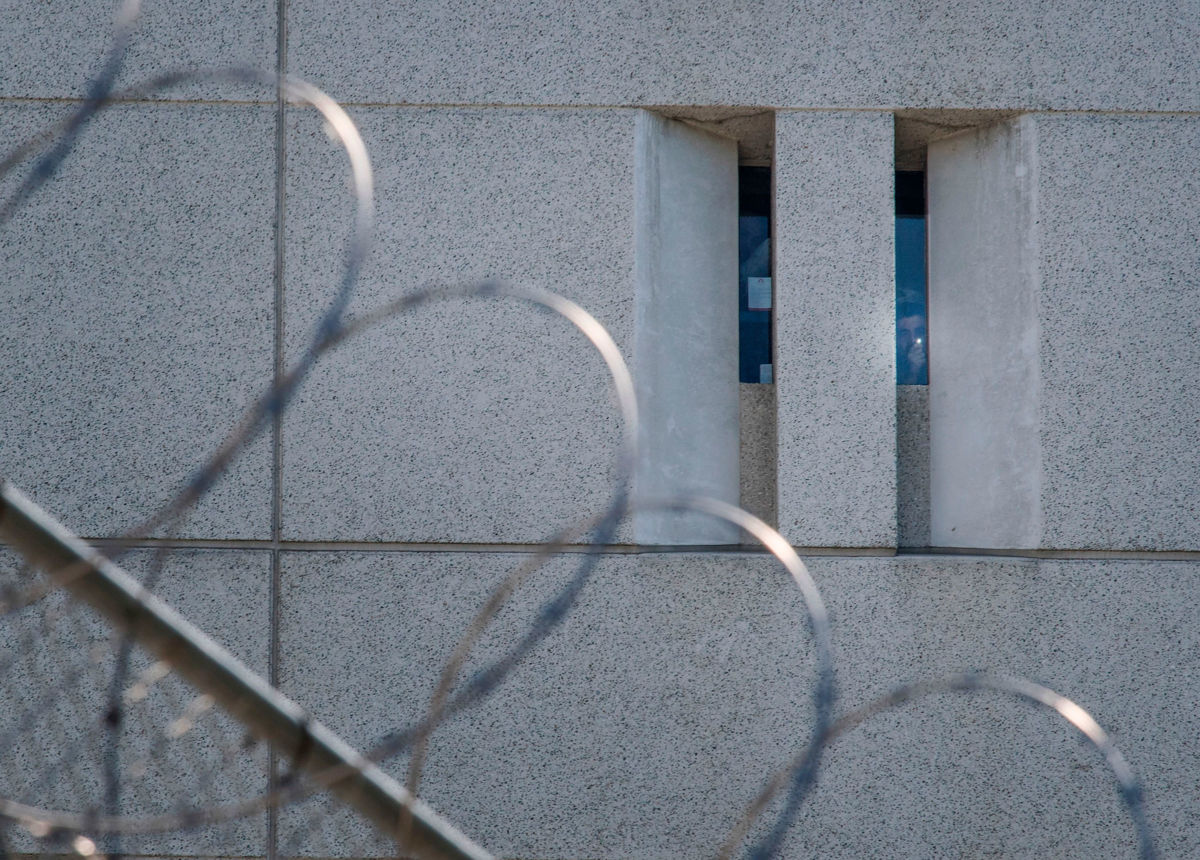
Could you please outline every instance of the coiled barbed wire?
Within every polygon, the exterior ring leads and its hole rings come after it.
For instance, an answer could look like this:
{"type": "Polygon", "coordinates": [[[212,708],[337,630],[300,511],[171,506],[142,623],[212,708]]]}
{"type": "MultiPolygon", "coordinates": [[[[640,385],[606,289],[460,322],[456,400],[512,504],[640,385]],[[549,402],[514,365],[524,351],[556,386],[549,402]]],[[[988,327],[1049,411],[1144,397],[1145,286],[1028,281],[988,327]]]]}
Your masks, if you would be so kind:
{"type": "MultiPolygon", "coordinates": [[[[130,544],[162,527],[171,528],[206,494],[244,448],[283,413],[317,361],[330,350],[377,323],[430,302],[455,297],[515,298],[552,310],[580,329],[603,358],[616,391],[625,437],[618,455],[612,500],[604,512],[553,537],[495,589],[442,668],[438,686],[421,721],[389,733],[370,754],[377,760],[411,749],[410,784],[416,792],[430,734],[448,718],[483,700],[567,617],[594,570],[600,554],[626,516],[649,509],[707,513],[740,526],[775,555],[801,589],[819,662],[813,695],[816,718],[811,742],[767,786],[722,848],[719,856],[730,856],[773,795],[787,788],[787,802],[765,838],[750,850],[754,858],[774,856],[800,804],[816,784],[822,749],[871,715],[933,692],[1000,690],[1049,706],[1082,732],[1104,756],[1137,829],[1141,856],[1155,856],[1138,781],[1107,734],[1075,703],[1031,682],[997,675],[969,674],[899,687],[868,705],[833,719],[836,695],[829,625],[819,593],[798,556],[777,531],[732,505],[689,496],[653,503],[633,503],[629,497],[637,424],[637,408],[632,379],[615,343],[599,323],[577,305],[551,293],[493,283],[427,288],[404,296],[359,318],[345,320],[346,310],[371,244],[374,221],[372,174],[367,150],[352,121],[332,99],[302,80],[249,69],[172,72],[117,94],[115,85],[140,7],[138,0],[124,0],[111,47],[83,102],[67,119],[14,149],[0,164],[0,178],[49,141],[53,144],[0,208],[0,226],[12,218],[26,201],[50,183],[88,122],[116,100],[142,96],[194,80],[231,80],[276,86],[290,99],[310,104],[321,113],[349,157],[357,213],[340,280],[300,359],[254,403],[216,451],[197,469],[183,488],[150,518],[119,536],[130,544]],[[566,543],[586,537],[586,550],[572,578],[540,609],[535,620],[506,654],[478,671],[454,694],[453,686],[474,642],[514,589],[566,543]]],[[[106,785],[109,815],[59,813],[27,806],[13,799],[0,800],[0,814],[26,822],[41,822],[50,833],[107,834],[159,832],[196,825],[195,811],[142,819],[115,814],[116,770],[112,768],[106,785]]],[[[268,806],[292,802],[339,778],[333,770],[301,785],[285,786],[254,799],[207,811],[206,821],[236,818],[268,806]]],[[[44,598],[77,572],[57,571],[53,579],[4,600],[6,613],[16,612],[44,598]]],[[[125,688],[129,644],[123,641],[108,704],[125,688]]],[[[163,561],[156,556],[152,584],[163,561]]],[[[118,547],[109,556],[118,558],[126,551],[118,547]]]]}

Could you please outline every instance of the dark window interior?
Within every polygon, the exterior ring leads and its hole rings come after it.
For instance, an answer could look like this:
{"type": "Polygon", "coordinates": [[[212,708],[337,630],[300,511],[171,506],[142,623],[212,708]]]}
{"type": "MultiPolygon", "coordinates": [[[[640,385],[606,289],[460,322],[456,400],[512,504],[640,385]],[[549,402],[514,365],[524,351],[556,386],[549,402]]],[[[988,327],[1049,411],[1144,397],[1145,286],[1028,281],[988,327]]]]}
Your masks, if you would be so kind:
{"type": "Polygon", "coordinates": [[[771,169],[767,167],[740,166],[739,173],[739,380],[744,383],[773,383],[772,328],[773,287],[772,282],[770,236],[771,192],[771,169]]]}
{"type": "Polygon", "coordinates": [[[917,171],[903,171],[895,173],[896,336],[897,385],[928,385],[928,372],[926,244],[926,216],[925,173],[917,171]]]}

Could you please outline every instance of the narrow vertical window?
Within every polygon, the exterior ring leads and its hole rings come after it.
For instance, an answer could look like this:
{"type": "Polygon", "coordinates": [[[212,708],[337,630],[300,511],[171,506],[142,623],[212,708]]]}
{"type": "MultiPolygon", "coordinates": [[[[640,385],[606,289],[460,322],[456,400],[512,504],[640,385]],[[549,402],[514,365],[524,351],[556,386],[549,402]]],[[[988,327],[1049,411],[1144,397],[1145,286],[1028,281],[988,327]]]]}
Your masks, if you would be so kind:
{"type": "Polygon", "coordinates": [[[740,166],[739,172],[739,380],[744,383],[773,383],[772,316],[773,298],[770,237],[771,187],[771,171],[770,167],[740,166]]]}
{"type": "Polygon", "coordinates": [[[896,364],[898,385],[928,385],[927,301],[926,276],[926,218],[925,173],[918,171],[900,171],[895,174],[896,364]]]}

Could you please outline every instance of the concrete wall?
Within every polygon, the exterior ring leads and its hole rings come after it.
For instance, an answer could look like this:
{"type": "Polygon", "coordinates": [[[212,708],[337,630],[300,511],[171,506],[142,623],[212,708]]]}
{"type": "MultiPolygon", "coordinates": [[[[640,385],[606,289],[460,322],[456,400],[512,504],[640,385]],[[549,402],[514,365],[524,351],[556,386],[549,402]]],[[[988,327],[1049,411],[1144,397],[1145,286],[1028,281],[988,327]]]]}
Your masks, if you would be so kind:
{"type": "MultiPolygon", "coordinates": [[[[285,4],[288,70],[319,82],[341,101],[400,104],[759,105],[778,107],[929,107],[1170,111],[1198,109],[1200,77],[1194,54],[1200,23],[1190,6],[1165,0],[1137,4],[1072,0],[1048,6],[1029,0],[964,5],[947,2],[851,3],[824,0],[745,7],[664,2],[648,7],[632,1],[549,10],[531,2],[497,5],[475,0],[411,4],[401,11],[363,0],[332,8],[311,0],[285,4]]],[[[276,4],[260,1],[253,4],[147,4],[141,37],[125,77],[131,82],[168,67],[244,62],[267,67],[275,62],[276,4]]],[[[103,51],[109,5],[81,0],[46,10],[9,0],[5,43],[14,53],[0,80],[0,94],[9,97],[73,97],[103,51]]]]}
{"type": "Polygon", "coordinates": [[[1040,546],[1042,518],[1040,499],[1041,480],[1038,262],[1035,242],[1034,135],[1031,119],[1025,118],[934,142],[929,149],[929,315],[930,351],[930,526],[933,545],[945,546],[1030,548],[1040,546]]]}
{"type": "MultiPolygon", "coordinates": [[[[0,413],[0,471],[83,534],[97,536],[130,530],[171,498],[198,465],[197,452],[215,450],[247,404],[272,379],[274,110],[254,105],[125,104],[107,111],[89,128],[57,180],[0,230],[0,279],[3,283],[0,396],[7,405],[0,413]]],[[[271,452],[263,443],[247,451],[177,532],[182,537],[266,539],[271,536],[271,452]]],[[[20,141],[63,116],[65,105],[7,102],[0,106],[5,141],[20,141]]],[[[17,187],[11,173],[2,182],[6,195],[17,187]]]]}
{"type": "Polygon", "coordinates": [[[896,475],[893,205],[891,151],[893,143],[892,116],[881,113],[779,113],[776,123],[776,368],[778,423],[778,512],[780,532],[795,544],[813,546],[895,547],[896,541],[896,475]]]}
{"type": "Polygon", "coordinates": [[[1194,117],[1029,116],[937,142],[930,146],[931,490],[932,537],[935,545],[988,547],[1185,550],[1200,548],[1194,489],[1200,476],[1200,409],[1192,395],[1200,353],[1195,336],[1200,303],[1194,288],[1200,219],[1186,194],[1200,179],[1193,157],[1198,127],[1194,117]]]}
{"type": "Polygon", "coordinates": [[[499,5],[467,0],[446,5],[422,4],[398,16],[367,0],[334,10],[308,0],[289,4],[291,63],[296,72],[322,80],[342,99],[429,103],[708,104],[844,107],[917,106],[1127,109],[1196,109],[1200,80],[1193,54],[1199,24],[1187,6],[1161,0],[1133,8],[1110,0],[1100,5],[1074,0],[1049,7],[1027,0],[982,5],[909,1],[891,4],[813,0],[744,6],[667,1],[649,6],[631,0],[551,11],[533,2],[499,5]]]}
{"type": "Polygon", "coordinates": [[[1200,483],[1200,403],[1194,395],[1200,364],[1200,292],[1196,288],[1200,248],[1200,212],[1188,199],[1200,183],[1200,166],[1194,157],[1200,124],[1195,117],[1038,117],[1038,202],[1042,332],[1042,407],[1044,542],[1046,546],[1200,550],[1200,530],[1195,489],[1200,483]]]}
{"type": "MultiPolygon", "coordinates": [[[[281,474],[283,534],[289,538],[413,541],[533,542],[602,510],[608,502],[621,430],[604,365],[580,333],[563,320],[512,300],[455,300],[396,318],[340,348],[320,364],[283,425],[281,474]]],[[[634,111],[431,109],[355,108],[354,113],[376,166],[379,236],[349,311],[359,313],[428,284],[471,284],[489,278],[556,291],[593,312],[629,356],[633,339],[634,111]]],[[[312,113],[289,115],[284,299],[287,359],[295,361],[336,288],[352,211],[342,154],[329,142],[312,113]]]]}
{"type": "MultiPolygon", "coordinates": [[[[111,626],[58,591],[42,599],[34,608],[13,611],[7,602],[0,630],[0,733],[6,752],[0,762],[0,777],[10,798],[53,810],[81,812],[105,795],[104,780],[110,734],[103,710],[109,700],[115,665],[111,626]]],[[[193,724],[184,735],[169,736],[169,727],[197,700],[197,693],[173,674],[147,674],[153,661],[136,649],[130,656],[123,692],[143,684],[144,696],[121,698],[119,744],[122,779],[117,803],[121,814],[141,819],[172,814],[199,804],[212,808],[260,797],[269,789],[267,744],[244,745],[245,731],[235,720],[217,711],[194,711],[193,724]]],[[[163,557],[159,551],[137,550],[122,558],[123,568],[144,584],[153,576],[153,590],[257,673],[267,676],[271,669],[271,553],[263,550],[185,548],[163,557]]],[[[217,857],[263,851],[269,836],[267,811],[255,810],[231,820],[198,822],[198,827],[122,835],[118,848],[126,854],[217,857]]],[[[35,840],[26,828],[4,821],[1,832],[6,851],[33,856],[66,856],[62,841],[35,840]]],[[[8,601],[19,559],[8,548],[0,549],[0,574],[8,601]]],[[[102,851],[116,851],[118,844],[96,836],[102,851]]]]}
{"type": "MultiPolygon", "coordinates": [[[[802,744],[811,723],[812,654],[797,590],[773,560],[742,555],[607,555],[576,612],[482,708],[456,719],[434,738],[425,783],[429,799],[492,849],[511,857],[674,857],[711,855],[766,778],[802,744]]],[[[1190,818],[1199,796],[1192,776],[1199,763],[1189,691],[1200,682],[1192,608],[1200,595],[1196,562],[927,558],[816,558],[809,563],[834,617],[841,710],[861,705],[902,682],[978,667],[1028,675],[1075,698],[1114,732],[1143,777],[1163,856],[1187,856],[1200,846],[1190,818]]],[[[1079,857],[1134,855],[1131,827],[1100,757],[1054,714],[988,693],[936,696],[867,723],[833,747],[818,790],[785,847],[790,857],[930,856],[1079,857]]],[[[283,684],[288,693],[319,704],[317,714],[361,744],[371,742],[384,727],[414,719],[435,685],[438,658],[450,653],[468,614],[521,558],[507,553],[308,553],[283,556],[283,684]]],[[[500,653],[575,565],[569,557],[539,574],[515,596],[481,644],[477,664],[500,653]]]]}
{"type": "MultiPolygon", "coordinates": [[[[737,245],[738,149],[736,141],[640,110],[637,123],[635,230],[636,361],[634,369],[641,424],[634,488],[638,499],[666,499],[683,494],[700,494],[732,504],[738,503],[740,462],[737,302],[728,285],[737,281],[737,245]]],[[[645,544],[730,544],[738,542],[738,532],[730,524],[700,515],[647,511],[636,516],[635,538],[645,544]]]]}
{"type": "Polygon", "coordinates": [[[932,545],[930,530],[930,484],[929,386],[905,385],[897,387],[897,541],[900,548],[926,548],[932,545]]]}
{"type": "MultiPolygon", "coordinates": [[[[736,130],[739,114],[775,110],[775,182],[776,389],[773,461],[755,460],[755,502],[806,555],[833,546],[848,557],[814,557],[813,568],[833,612],[842,708],[860,704],[901,681],[972,667],[1027,674],[1075,698],[1109,728],[1147,783],[1148,809],[1165,857],[1198,854],[1195,729],[1200,450],[1196,193],[1200,18],[1183,3],[777,3],[752,11],[727,4],[418,4],[402,12],[363,0],[339,7],[295,0],[254,5],[149,3],[122,81],[181,66],[242,63],[305,75],[351,105],[375,164],[380,225],[351,313],[423,285],[496,277],[559,291],[596,315],[636,366],[637,247],[637,115],[653,106],[736,130]],[[894,386],[892,202],[894,112],[934,135],[988,121],[992,126],[932,144],[933,325],[930,397],[894,386]],[[1016,548],[1026,557],[874,556],[926,545],[1016,548]]],[[[283,421],[252,445],[174,536],[182,548],[166,592],[356,743],[368,743],[413,715],[467,616],[531,543],[606,504],[621,430],[601,362],[565,323],[510,302],[456,301],[391,320],[325,357],[283,421]]],[[[170,498],[278,370],[296,358],[334,287],[351,215],[344,160],[310,112],[279,108],[270,89],[208,82],[113,107],[88,128],[60,176],[0,229],[0,472],[86,536],[128,530],[170,498]]],[[[436,736],[427,783],[430,801],[498,853],[546,858],[691,856],[710,852],[769,773],[808,729],[811,655],[794,590],[766,558],[752,554],[636,553],[628,526],[606,553],[578,612],[485,704],[436,736]]],[[[1133,852],[1131,830],[1102,767],[1052,716],[988,696],[932,699],[866,725],[834,748],[785,856],[1110,856],[1133,852]]],[[[17,141],[65,115],[100,62],[110,3],[5,5],[0,140],[17,141]]],[[[214,837],[134,845],[148,853],[262,855],[369,850],[344,818],[303,808],[214,837]]],[[[509,643],[579,556],[569,555],[529,584],[481,647],[486,656],[509,643]]]]}

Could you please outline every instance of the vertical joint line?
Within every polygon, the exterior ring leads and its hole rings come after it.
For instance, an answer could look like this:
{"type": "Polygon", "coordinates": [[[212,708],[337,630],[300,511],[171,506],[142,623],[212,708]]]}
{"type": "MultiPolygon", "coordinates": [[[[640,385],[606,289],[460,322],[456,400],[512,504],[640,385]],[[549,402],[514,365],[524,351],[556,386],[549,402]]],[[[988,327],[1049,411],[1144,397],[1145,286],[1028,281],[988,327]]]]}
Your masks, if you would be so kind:
{"type": "MultiPolygon", "coordinates": [[[[286,192],[286,101],[284,95],[284,77],[287,72],[287,0],[276,0],[276,71],[277,77],[275,99],[275,210],[273,291],[273,384],[278,385],[285,371],[284,334],[285,292],[284,288],[286,192]]],[[[282,413],[277,409],[272,416],[271,565],[269,592],[269,648],[268,663],[269,683],[275,687],[279,686],[280,630],[280,543],[282,535],[282,413]]],[[[265,853],[267,860],[277,860],[279,845],[279,809],[273,804],[267,808],[267,827],[265,853]]],[[[268,749],[268,789],[273,791],[279,786],[279,764],[277,751],[272,744],[268,749]]]]}
{"type": "MultiPolygon", "coordinates": [[[[277,0],[277,64],[275,148],[275,208],[273,298],[273,383],[278,385],[285,371],[284,336],[285,293],[284,289],[285,267],[286,170],[286,103],[284,95],[283,78],[286,74],[286,0],[277,0]]],[[[277,409],[272,416],[272,510],[271,539],[277,552],[281,538],[282,413],[277,409]]]]}

